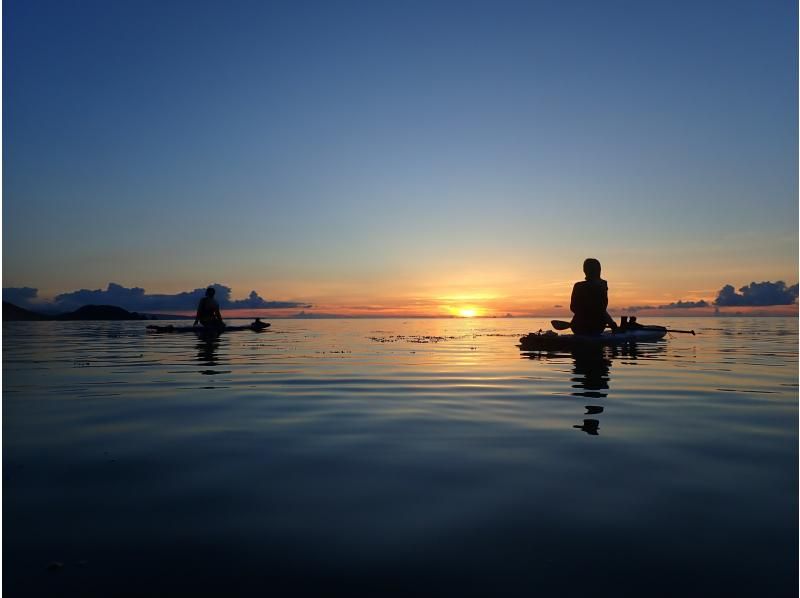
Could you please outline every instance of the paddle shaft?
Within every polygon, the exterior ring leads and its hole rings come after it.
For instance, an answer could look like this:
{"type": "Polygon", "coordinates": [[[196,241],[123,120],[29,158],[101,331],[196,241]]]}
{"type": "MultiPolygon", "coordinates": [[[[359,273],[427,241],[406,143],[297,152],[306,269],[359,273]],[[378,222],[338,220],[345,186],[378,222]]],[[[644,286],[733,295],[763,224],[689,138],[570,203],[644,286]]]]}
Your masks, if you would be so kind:
{"type": "Polygon", "coordinates": [[[646,325],[641,328],[645,330],[650,329],[654,330],[661,329],[668,331],[666,332],[683,333],[696,335],[695,330],[685,330],[671,329],[664,327],[658,326],[646,325]]]}

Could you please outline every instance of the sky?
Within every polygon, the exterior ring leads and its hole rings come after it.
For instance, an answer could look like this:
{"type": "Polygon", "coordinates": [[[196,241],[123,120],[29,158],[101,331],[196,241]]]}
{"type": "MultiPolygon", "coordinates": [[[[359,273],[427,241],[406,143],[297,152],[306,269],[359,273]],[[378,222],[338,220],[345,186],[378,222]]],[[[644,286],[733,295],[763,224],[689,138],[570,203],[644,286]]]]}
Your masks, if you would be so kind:
{"type": "Polygon", "coordinates": [[[266,301],[312,306],[306,311],[347,314],[522,314],[565,305],[586,256],[601,259],[613,307],[714,299],[723,286],[782,280],[792,286],[798,279],[798,109],[797,4],[777,1],[723,2],[410,2],[90,1],[5,0],[3,9],[3,287],[32,287],[42,299],[81,289],[106,289],[109,283],[160,294],[184,293],[215,282],[231,289],[233,299],[255,292],[266,301]]]}

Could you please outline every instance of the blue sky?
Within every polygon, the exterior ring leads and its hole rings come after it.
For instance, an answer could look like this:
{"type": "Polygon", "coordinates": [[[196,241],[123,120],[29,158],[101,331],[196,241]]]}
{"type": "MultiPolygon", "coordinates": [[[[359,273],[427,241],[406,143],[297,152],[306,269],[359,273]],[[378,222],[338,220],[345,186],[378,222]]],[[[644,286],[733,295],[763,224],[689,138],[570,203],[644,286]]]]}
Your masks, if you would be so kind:
{"type": "Polygon", "coordinates": [[[178,292],[216,281],[232,286],[237,297],[255,289],[264,298],[340,306],[489,295],[494,302],[551,304],[579,277],[583,257],[599,256],[619,300],[632,304],[709,297],[725,283],[797,278],[797,6],[788,2],[388,2],[33,2],[4,3],[3,286],[33,286],[45,295],[117,282],[155,292],[178,292]]]}

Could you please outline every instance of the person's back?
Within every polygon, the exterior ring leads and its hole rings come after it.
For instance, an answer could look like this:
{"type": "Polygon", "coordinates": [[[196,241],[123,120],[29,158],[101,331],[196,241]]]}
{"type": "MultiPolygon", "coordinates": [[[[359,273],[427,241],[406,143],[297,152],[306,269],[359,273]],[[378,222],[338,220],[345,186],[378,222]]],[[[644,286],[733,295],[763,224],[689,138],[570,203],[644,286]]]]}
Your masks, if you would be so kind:
{"type": "Polygon", "coordinates": [[[574,315],[571,323],[573,332],[578,334],[596,335],[601,333],[607,325],[616,330],[616,325],[607,312],[608,300],[608,289],[607,282],[600,278],[601,266],[598,260],[589,258],[584,261],[583,269],[587,280],[576,283],[573,288],[571,299],[570,308],[574,315]]]}
{"type": "Polygon", "coordinates": [[[195,326],[199,322],[204,326],[224,326],[219,309],[219,303],[214,299],[215,289],[212,287],[208,287],[206,294],[199,302],[194,323],[195,326]]]}
{"type": "Polygon", "coordinates": [[[198,311],[200,314],[200,321],[214,319],[214,313],[219,310],[219,305],[217,301],[210,297],[202,297],[198,306],[198,311]]]}

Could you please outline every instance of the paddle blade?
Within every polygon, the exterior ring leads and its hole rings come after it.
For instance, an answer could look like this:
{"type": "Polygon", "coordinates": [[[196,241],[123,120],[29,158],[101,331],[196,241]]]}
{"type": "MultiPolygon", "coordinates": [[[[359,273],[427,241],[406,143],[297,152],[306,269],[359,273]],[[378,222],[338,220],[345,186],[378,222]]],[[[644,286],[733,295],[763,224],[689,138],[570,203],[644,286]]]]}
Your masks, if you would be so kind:
{"type": "Polygon", "coordinates": [[[552,320],[551,323],[552,327],[557,330],[566,330],[570,328],[571,328],[571,323],[569,322],[557,320],[552,320]]]}

